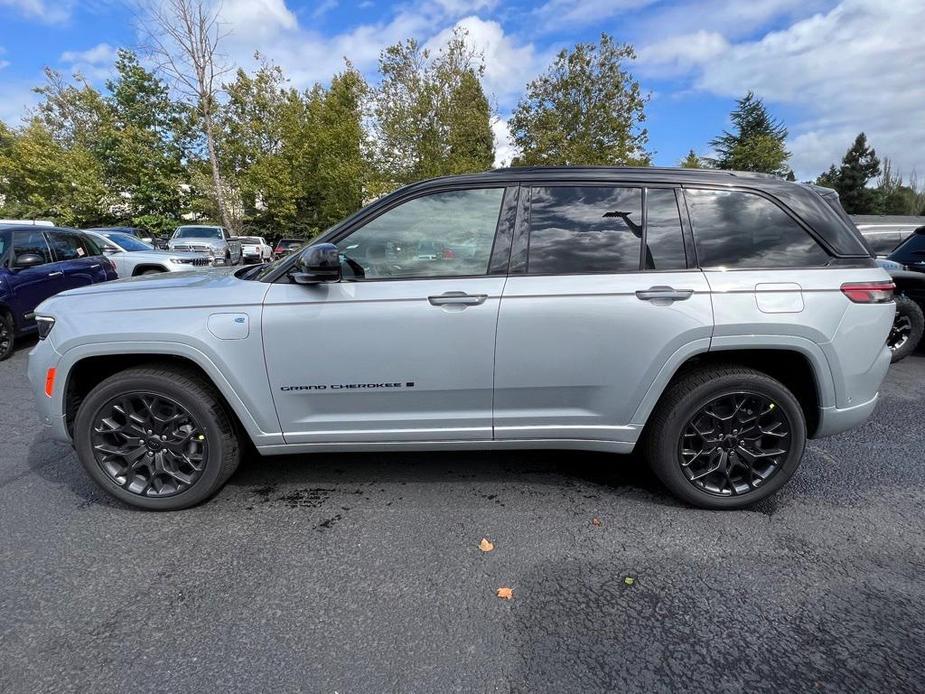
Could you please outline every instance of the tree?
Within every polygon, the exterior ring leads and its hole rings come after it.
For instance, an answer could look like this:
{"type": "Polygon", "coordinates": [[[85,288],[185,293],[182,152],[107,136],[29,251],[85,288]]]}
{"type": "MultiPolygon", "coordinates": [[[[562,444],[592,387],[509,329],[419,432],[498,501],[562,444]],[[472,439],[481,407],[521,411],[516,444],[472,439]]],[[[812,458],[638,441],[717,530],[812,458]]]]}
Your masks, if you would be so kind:
{"type": "Polygon", "coordinates": [[[61,225],[80,226],[99,224],[106,217],[99,201],[104,200],[106,189],[101,171],[93,154],[80,143],[67,147],[56,141],[51,131],[39,116],[16,132],[0,125],[0,179],[3,183],[2,215],[17,218],[31,218],[49,219],[61,225]]]}
{"type": "Polygon", "coordinates": [[[730,116],[735,132],[726,131],[709,143],[716,150],[716,157],[709,160],[714,167],[721,169],[751,171],[785,176],[789,170],[787,164],[790,154],[784,145],[789,133],[783,123],[770,115],[762,100],[749,91],[742,99],[737,100],[737,106],[730,116]]]}
{"type": "Polygon", "coordinates": [[[686,157],[680,161],[679,165],[683,168],[695,169],[702,168],[700,158],[696,154],[694,150],[692,148],[686,156],[686,157]]]}
{"type": "Polygon", "coordinates": [[[371,192],[377,194],[401,184],[446,174],[479,171],[492,167],[494,151],[490,120],[491,109],[481,85],[484,66],[481,58],[466,46],[466,31],[457,30],[447,44],[435,54],[423,48],[413,39],[385,48],[380,57],[381,84],[374,94],[375,159],[381,179],[371,192]]]}
{"type": "Polygon", "coordinates": [[[907,186],[901,173],[894,173],[891,160],[885,156],[882,161],[881,171],[876,188],[870,191],[874,196],[875,201],[874,212],[879,214],[900,215],[925,215],[925,189],[920,188],[917,176],[913,171],[907,186]]]}
{"type": "MultiPolygon", "coordinates": [[[[861,131],[842,159],[841,165],[837,168],[834,164],[816,179],[816,184],[835,189],[839,194],[841,203],[848,214],[874,214],[882,195],[867,187],[868,182],[881,173],[880,162],[874,149],[869,146],[865,134],[861,131]]],[[[893,180],[888,172],[884,180],[884,186],[890,186],[893,180]]]]}
{"type": "Polygon", "coordinates": [[[648,140],[647,131],[639,126],[645,121],[644,107],[649,97],[642,95],[639,84],[626,69],[625,64],[635,59],[635,53],[628,44],[617,45],[607,34],[602,34],[599,43],[579,43],[571,50],[562,50],[545,73],[528,84],[526,94],[517,105],[509,123],[513,140],[521,153],[514,163],[518,165],[647,165],[650,157],[645,148],[648,140]]]}
{"type": "Polygon", "coordinates": [[[216,113],[219,107],[218,96],[221,77],[229,70],[219,62],[218,48],[224,37],[218,22],[219,7],[205,0],[154,0],[147,5],[147,16],[144,20],[151,52],[159,60],[160,68],[167,74],[200,117],[212,175],[213,193],[223,224],[230,229],[235,227],[227,199],[216,143],[216,113]]]}

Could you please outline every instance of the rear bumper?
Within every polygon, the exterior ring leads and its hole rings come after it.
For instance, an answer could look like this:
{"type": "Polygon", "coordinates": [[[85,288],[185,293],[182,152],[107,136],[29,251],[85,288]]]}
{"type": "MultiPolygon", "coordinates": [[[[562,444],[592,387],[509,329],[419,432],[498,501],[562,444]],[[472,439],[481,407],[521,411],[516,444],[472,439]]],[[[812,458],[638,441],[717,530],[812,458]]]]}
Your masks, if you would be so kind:
{"type": "Polygon", "coordinates": [[[880,395],[876,393],[873,398],[864,403],[847,408],[825,407],[819,408],[819,424],[812,438],[820,438],[843,432],[862,424],[873,413],[880,395]]]}

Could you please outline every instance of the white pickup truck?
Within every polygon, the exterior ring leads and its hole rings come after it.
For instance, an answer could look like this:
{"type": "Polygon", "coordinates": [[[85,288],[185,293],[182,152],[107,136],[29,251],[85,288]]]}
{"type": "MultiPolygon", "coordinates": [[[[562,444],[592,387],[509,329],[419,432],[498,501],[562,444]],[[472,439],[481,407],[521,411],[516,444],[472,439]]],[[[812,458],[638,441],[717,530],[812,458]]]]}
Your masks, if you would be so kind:
{"type": "Polygon", "coordinates": [[[168,250],[174,251],[193,252],[203,253],[209,256],[212,265],[236,265],[240,263],[242,258],[242,250],[241,243],[230,235],[224,227],[204,225],[185,225],[177,228],[168,242],[168,250]]]}

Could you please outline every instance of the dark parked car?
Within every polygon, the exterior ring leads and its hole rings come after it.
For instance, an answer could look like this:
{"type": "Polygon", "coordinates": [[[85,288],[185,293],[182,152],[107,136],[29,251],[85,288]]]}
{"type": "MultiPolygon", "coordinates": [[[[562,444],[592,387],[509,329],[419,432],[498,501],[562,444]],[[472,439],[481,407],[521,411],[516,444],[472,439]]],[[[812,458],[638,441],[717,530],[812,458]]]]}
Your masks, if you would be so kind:
{"type": "Polygon", "coordinates": [[[890,274],[896,286],[895,299],[897,309],[893,327],[888,338],[888,344],[892,352],[892,361],[896,362],[912,353],[916,349],[922,338],[925,331],[925,226],[920,226],[897,247],[881,264],[890,274]]]}
{"type": "Polygon", "coordinates": [[[0,360],[11,356],[16,338],[41,329],[32,316],[35,307],[50,296],[66,290],[114,279],[118,276],[113,265],[96,242],[87,235],[73,229],[39,226],[16,226],[0,229],[0,360]]]}
{"type": "Polygon", "coordinates": [[[280,239],[274,248],[274,258],[279,258],[299,249],[305,243],[305,239],[280,239]]]}

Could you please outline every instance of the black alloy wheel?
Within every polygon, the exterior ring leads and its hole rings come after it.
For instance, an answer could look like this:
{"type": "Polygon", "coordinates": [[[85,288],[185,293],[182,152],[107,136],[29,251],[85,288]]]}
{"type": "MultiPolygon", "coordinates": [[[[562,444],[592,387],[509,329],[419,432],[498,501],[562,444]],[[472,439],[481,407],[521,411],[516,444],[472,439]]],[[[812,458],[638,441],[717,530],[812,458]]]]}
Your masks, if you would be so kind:
{"type": "Polygon", "coordinates": [[[891,353],[891,362],[896,363],[915,351],[925,332],[925,317],[921,306],[915,301],[906,295],[900,294],[895,297],[896,311],[893,323],[886,341],[891,353]]]}
{"type": "Polygon", "coordinates": [[[790,451],[792,425],[783,409],[768,396],[752,392],[737,392],[722,395],[704,404],[689,420],[683,430],[678,448],[679,462],[688,481],[702,492],[724,497],[741,495],[758,489],[780,470],[790,451]]]}
{"type": "Polygon", "coordinates": [[[14,332],[12,323],[7,315],[0,313],[0,362],[12,355],[14,344],[14,332]]]}
{"type": "Polygon", "coordinates": [[[889,349],[894,352],[904,346],[911,337],[913,328],[911,318],[907,315],[897,313],[890,331],[887,342],[889,349]]]}
{"type": "Polygon", "coordinates": [[[198,481],[208,460],[209,446],[205,431],[191,414],[175,400],[161,395],[143,392],[132,392],[114,398],[99,408],[93,420],[91,440],[94,457],[99,468],[114,482],[126,491],[144,497],[163,497],[175,495],[188,489],[198,481]]]}

